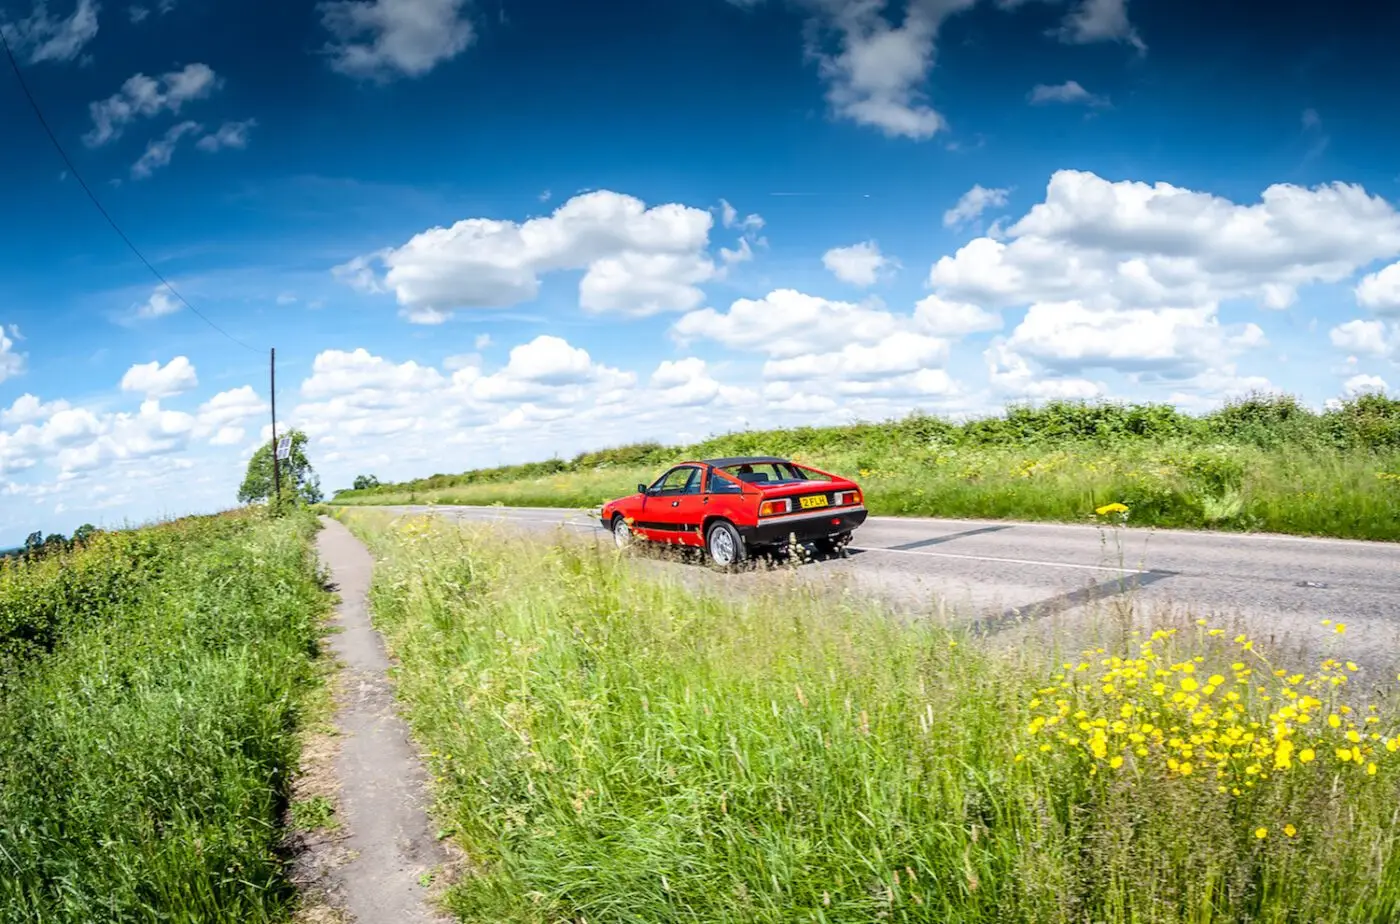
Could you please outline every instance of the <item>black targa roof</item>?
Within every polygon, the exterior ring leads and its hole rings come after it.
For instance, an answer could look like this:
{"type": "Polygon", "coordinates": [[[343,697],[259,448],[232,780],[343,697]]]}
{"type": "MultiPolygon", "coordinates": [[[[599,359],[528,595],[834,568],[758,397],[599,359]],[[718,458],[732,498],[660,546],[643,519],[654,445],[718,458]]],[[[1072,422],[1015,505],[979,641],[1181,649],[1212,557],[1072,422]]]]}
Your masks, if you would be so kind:
{"type": "Polygon", "coordinates": [[[742,464],[758,464],[779,463],[790,464],[790,460],[771,456],[752,456],[750,457],[731,457],[715,459],[701,460],[706,464],[720,468],[725,468],[742,464]]]}

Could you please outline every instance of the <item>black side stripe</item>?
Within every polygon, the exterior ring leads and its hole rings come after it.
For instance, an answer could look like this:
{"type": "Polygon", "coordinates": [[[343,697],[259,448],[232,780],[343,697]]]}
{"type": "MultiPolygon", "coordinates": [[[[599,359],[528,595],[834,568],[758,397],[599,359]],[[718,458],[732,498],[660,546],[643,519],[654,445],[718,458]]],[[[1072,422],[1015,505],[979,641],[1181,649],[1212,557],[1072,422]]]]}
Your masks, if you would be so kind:
{"type": "Polygon", "coordinates": [[[637,521],[633,525],[637,528],[666,532],[680,532],[699,531],[700,527],[700,523],[683,524],[637,521]]]}

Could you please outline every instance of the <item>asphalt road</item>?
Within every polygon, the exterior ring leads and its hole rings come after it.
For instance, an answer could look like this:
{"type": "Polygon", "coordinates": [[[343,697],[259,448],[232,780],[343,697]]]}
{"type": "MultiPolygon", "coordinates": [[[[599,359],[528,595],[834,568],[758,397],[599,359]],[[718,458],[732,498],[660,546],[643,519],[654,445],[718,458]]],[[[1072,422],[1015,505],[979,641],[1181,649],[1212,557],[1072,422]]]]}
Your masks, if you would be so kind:
{"type": "MultiPolygon", "coordinates": [[[[1079,617],[1088,612],[1121,613],[1126,603],[1138,614],[1185,621],[1203,618],[1281,639],[1319,639],[1331,633],[1319,625],[1326,618],[1347,623],[1345,646],[1348,656],[1400,652],[1400,545],[1284,536],[1101,528],[1095,526],[872,516],[856,533],[848,558],[814,562],[799,569],[804,580],[838,579],[874,596],[922,609],[940,606],[991,632],[1023,635],[1028,624],[1079,617]]],[[[595,520],[577,511],[535,508],[469,507],[397,507],[384,509],[399,513],[432,513],[454,519],[496,521],[532,530],[565,529],[576,533],[605,535],[595,520]]],[[[743,574],[728,578],[742,584],[743,574]]]]}

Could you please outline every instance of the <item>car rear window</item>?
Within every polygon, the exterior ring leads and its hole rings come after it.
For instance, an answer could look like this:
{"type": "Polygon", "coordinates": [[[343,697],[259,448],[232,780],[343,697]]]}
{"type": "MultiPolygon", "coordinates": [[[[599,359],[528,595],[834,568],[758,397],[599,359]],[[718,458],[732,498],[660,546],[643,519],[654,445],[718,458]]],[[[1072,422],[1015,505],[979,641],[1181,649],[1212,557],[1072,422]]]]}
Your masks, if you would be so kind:
{"type": "Polygon", "coordinates": [[[815,480],[829,480],[788,462],[765,462],[761,463],[745,463],[727,466],[723,470],[744,482],[758,484],[784,484],[815,480]]]}

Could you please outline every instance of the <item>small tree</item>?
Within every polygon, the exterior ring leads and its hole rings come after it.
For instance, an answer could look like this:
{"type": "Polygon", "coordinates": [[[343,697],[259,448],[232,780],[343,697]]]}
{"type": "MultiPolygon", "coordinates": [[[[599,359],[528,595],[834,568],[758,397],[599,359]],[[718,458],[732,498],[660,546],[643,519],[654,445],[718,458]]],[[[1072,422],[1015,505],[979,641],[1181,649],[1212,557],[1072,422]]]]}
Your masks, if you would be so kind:
{"type": "Polygon", "coordinates": [[[75,530],[71,538],[74,545],[85,545],[92,537],[98,533],[98,529],[90,523],[84,523],[75,530]]]}
{"type": "MultiPolygon", "coordinates": [[[[279,461],[283,502],[298,499],[308,503],[318,503],[322,497],[319,481],[304,451],[308,440],[304,432],[293,429],[282,435],[291,439],[290,457],[279,461]]],[[[255,451],[249,461],[244,480],[238,492],[238,501],[245,504],[272,500],[275,492],[273,464],[276,445],[270,440],[255,451]]]]}
{"type": "Polygon", "coordinates": [[[375,488],[380,486],[380,482],[375,475],[359,475],[354,480],[352,490],[360,491],[375,488]]]}

